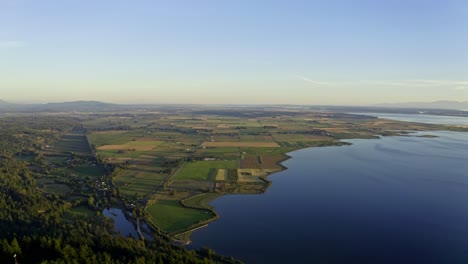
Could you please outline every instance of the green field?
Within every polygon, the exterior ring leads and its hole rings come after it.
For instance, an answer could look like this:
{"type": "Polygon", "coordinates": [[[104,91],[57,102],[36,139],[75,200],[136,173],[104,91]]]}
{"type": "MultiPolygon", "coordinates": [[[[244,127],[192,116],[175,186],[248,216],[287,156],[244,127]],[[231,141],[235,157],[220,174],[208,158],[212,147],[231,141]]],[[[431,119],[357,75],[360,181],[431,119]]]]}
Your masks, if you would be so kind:
{"type": "Polygon", "coordinates": [[[150,216],[150,221],[162,230],[167,233],[171,233],[183,231],[190,228],[198,223],[211,219],[213,216],[211,212],[206,210],[201,210],[197,209],[187,208],[183,206],[176,200],[160,200],[149,206],[147,210],[150,216]]]}
{"type": "Polygon", "coordinates": [[[89,177],[94,180],[99,178],[105,175],[105,171],[101,166],[81,165],[82,166],[71,167],[73,168],[65,167],[61,167],[53,169],[50,173],[50,176],[68,178],[76,176],[81,178],[85,178],[89,177]]]}
{"type": "Polygon", "coordinates": [[[160,174],[159,171],[162,168],[158,167],[149,165],[140,165],[136,166],[132,166],[115,177],[114,177],[113,181],[116,186],[119,187],[121,194],[127,197],[133,197],[136,193],[140,196],[153,195],[162,188],[161,183],[168,176],[165,174],[160,174]]]}
{"type": "Polygon", "coordinates": [[[188,198],[183,200],[183,204],[187,206],[196,208],[205,209],[211,209],[213,208],[209,204],[217,198],[223,195],[219,193],[203,193],[188,198]]]}
{"type": "Polygon", "coordinates": [[[67,210],[63,215],[63,219],[67,222],[70,223],[74,222],[76,218],[84,218],[88,219],[93,217],[96,216],[96,211],[92,210],[89,207],[82,205],[71,208],[72,209],[67,210]]]}
{"type": "Polygon", "coordinates": [[[239,153],[239,147],[208,147],[210,148],[201,149],[200,152],[203,153],[215,153],[219,154],[232,153],[239,153]]]}
{"type": "Polygon", "coordinates": [[[206,181],[210,180],[216,171],[216,169],[223,169],[221,168],[230,169],[234,169],[238,167],[238,161],[196,161],[194,162],[186,162],[182,167],[176,174],[174,177],[174,180],[195,180],[206,181]]]}
{"type": "Polygon", "coordinates": [[[50,163],[61,164],[65,163],[68,157],[69,156],[47,156],[47,159],[50,163]]]}
{"type": "Polygon", "coordinates": [[[41,179],[37,179],[36,182],[38,183],[38,187],[43,188],[44,191],[51,193],[63,195],[67,194],[71,192],[71,188],[66,185],[67,184],[55,183],[56,182],[52,179],[48,178],[43,178],[41,179]]]}
{"type": "Polygon", "coordinates": [[[78,166],[76,167],[71,169],[67,169],[72,173],[74,173],[81,177],[85,177],[88,176],[92,178],[98,178],[104,175],[105,174],[105,170],[100,166],[78,166]]]}
{"type": "Polygon", "coordinates": [[[88,133],[88,136],[91,142],[97,147],[105,145],[122,144],[131,141],[136,138],[144,135],[145,134],[141,131],[136,130],[132,131],[121,130],[117,130],[115,131],[106,131],[94,132],[88,133]]]}
{"type": "Polygon", "coordinates": [[[81,205],[83,206],[77,206],[70,209],[70,213],[76,216],[91,217],[97,214],[96,213],[96,212],[90,209],[88,208],[90,207],[85,206],[81,205]]]}
{"type": "Polygon", "coordinates": [[[97,152],[99,156],[103,159],[134,159],[146,153],[146,151],[131,151],[133,150],[128,151],[108,150],[98,150],[97,152]]]}
{"type": "Polygon", "coordinates": [[[91,154],[91,150],[89,146],[85,135],[84,132],[73,131],[63,136],[61,140],[54,146],[54,151],[62,153],[74,153],[82,155],[87,155],[91,154]]]}
{"type": "Polygon", "coordinates": [[[296,149],[298,148],[289,147],[285,147],[283,146],[280,148],[240,148],[240,152],[244,155],[266,155],[283,154],[291,151],[296,149]]]}

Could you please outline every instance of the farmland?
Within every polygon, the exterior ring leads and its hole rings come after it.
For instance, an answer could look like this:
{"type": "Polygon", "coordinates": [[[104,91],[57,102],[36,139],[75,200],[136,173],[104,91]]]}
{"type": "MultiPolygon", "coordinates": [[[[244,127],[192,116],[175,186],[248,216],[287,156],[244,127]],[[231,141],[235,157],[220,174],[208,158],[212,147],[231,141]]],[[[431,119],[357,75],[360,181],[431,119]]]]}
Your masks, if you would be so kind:
{"type": "Polygon", "coordinates": [[[201,146],[208,147],[279,147],[278,143],[272,142],[252,142],[249,141],[245,142],[204,142],[201,146]]]}
{"type": "Polygon", "coordinates": [[[34,159],[40,164],[44,172],[41,178],[37,180],[39,188],[46,192],[66,196],[74,196],[79,201],[85,202],[90,194],[91,196],[95,189],[105,189],[102,185],[102,181],[105,177],[106,173],[105,169],[95,159],[91,148],[86,136],[86,130],[82,127],[76,127],[62,136],[54,145],[46,146],[43,156],[39,156],[34,159]]]}
{"type": "Polygon", "coordinates": [[[216,169],[232,169],[237,168],[237,162],[233,161],[196,161],[194,162],[189,162],[185,163],[179,171],[174,175],[174,180],[203,180],[207,181],[212,179],[215,175],[216,169]]]}
{"type": "Polygon", "coordinates": [[[123,210],[128,220],[135,224],[139,221],[145,221],[144,232],[155,233],[183,242],[190,241],[191,232],[220,217],[210,203],[216,198],[229,194],[262,194],[271,186],[268,176],[285,169],[280,163],[290,157],[286,153],[302,148],[346,145],[346,139],[365,138],[376,138],[380,136],[407,135],[407,131],[455,129],[464,130],[462,128],[395,121],[355,115],[282,108],[266,110],[258,109],[181,107],[149,111],[145,109],[136,109],[123,111],[67,114],[68,119],[62,120],[63,124],[53,129],[41,126],[37,131],[18,130],[14,135],[15,139],[20,140],[27,137],[28,133],[35,133],[35,141],[29,143],[30,149],[15,152],[15,158],[29,165],[34,174],[36,182],[35,188],[46,196],[60,197],[64,200],[63,219],[69,224],[84,218],[91,219],[102,217],[101,212],[105,207],[117,207],[123,210]]]}
{"type": "MultiPolygon", "coordinates": [[[[402,122],[345,114],[318,112],[303,110],[274,110],[270,111],[242,109],[206,109],[190,110],[185,108],[168,111],[144,112],[102,113],[82,117],[82,131],[76,129],[55,147],[62,153],[88,153],[94,151],[98,160],[107,167],[114,168],[110,178],[112,186],[123,204],[130,210],[136,207],[141,209],[141,215],[154,230],[159,230],[172,237],[189,239],[191,230],[217,218],[215,211],[208,203],[216,198],[226,194],[257,194],[265,192],[269,186],[268,175],[286,169],[279,164],[289,157],[285,154],[299,148],[344,145],[343,139],[364,138],[374,138],[380,135],[404,135],[406,130],[422,130],[441,129],[441,126],[402,122]],[[78,146],[79,138],[89,138],[89,143],[78,146]]],[[[43,183],[52,191],[60,193],[74,192],[59,186],[61,182],[43,183]]],[[[79,170],[85,170],[85,164],[56,174],[70,173],[80,176],[79,170]]],[[[89,171],[90,178],[98,178],[101,173],[89,171]]],[[[50,155],[50,159],[55,158],[59,155],[50,155]]]]}
{"type": "Polygon", "coordinates": [[[167,175],[161,173],[157,166],[139,165],[131,165],[129,168],[118,174],[113,178],[114,183],[121,191],[121,195],[130,197],[134,195],[147,194],[156,194],[156,191],[160,189],[163,181],[166,179],[167,175]]]}
{"type": "Polygon", "coordinates": [[[210,219],[212,216],[211,212],[206,210],[198,209],[187,208],[181,205],[178,201],[174,200],[161,200],[149,206],[147,210],[151,216],[150,221],[160,228],[165,232],[170,233],[174,233],[178,231],[186,231],[184,230],[199,223],[210,219]]]}
{"type": "Polygon", "coordinates": [[[86,139],[85,130],[81,128],[75,128],[70,132],[63,136],[61,140],[54,146],[54,151],[64,154],[69,153],[75,153],[81,155],[89,155],[91,150],[86,139]]]}

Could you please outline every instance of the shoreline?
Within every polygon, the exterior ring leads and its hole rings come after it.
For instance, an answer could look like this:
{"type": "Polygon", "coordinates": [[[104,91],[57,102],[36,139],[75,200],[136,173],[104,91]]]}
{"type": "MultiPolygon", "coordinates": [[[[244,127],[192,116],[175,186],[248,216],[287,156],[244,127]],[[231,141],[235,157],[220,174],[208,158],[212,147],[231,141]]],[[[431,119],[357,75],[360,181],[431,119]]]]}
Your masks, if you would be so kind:
{"type": "MultiPolygon", "coordinates": [[[[352,139],[343,139],[337,142],[340,142],[344,144],[340,144],[325,146],[312,146],[301,148],[295,149],[282,154],[286,156],[286,158],[280,161],[275,164],[279,166],[283,169],[268,174],[260,177],[262,180],[266,181],[268,185],[264,192],[258,194],[264,194],[269,188],[272,184],[272,181],[267,178],[276,173],[282,172],[289,169],[289,168],[282,164],[293,157],[290,155],[290,153],[311,148],[336,147],[349,146],[354,144],[343,140],[354,140],[352,139]]],[[[217,220],[221,217],[214,209],[206,208],[217,216],[208,220],[202,225],[198,225],[195,227],[190,228],[190,230],[184,231],[181,233],[175,234],[177,235],[188,234],[202,228],[208,226],[208,224],[217,220]]],[[[398,131],[401,133],[397,135],[377,135],[378,137],[368,139],[380,139],[383,137],[395,137],[402,136],[400,137],[408,136],[408,134],[420,132],[443,131],[451,131],[449,130],[435,130],[413,131],[406,131],[398,131]]],[[[242,193],[225,193],[211,201],[212,202],[226,195],[242,195],[242,193]]],[[[432,138],[436,138],[439,136],[426,135],[417,137],[432,138]]],[[[191,244],[191,240],[189,238],[188,241],[184,241],[184,245],[186,246],[191,244]]],[[[182,199],[181,204],[189,208],[194,208],[184,205],[182,199]]],[[[181,242],[177,238],[172,240],[174,241],[181,242]]],[[[467,131],[463,133],[468,133],[467,131]]]]}
{"type": "MultiPolygon", "coordinates": [[[[195,209],[208,211],[214,215],[214,217],[204,221],[189,228],[180,232],[165,234],[174,242],[186,246],[190,245],[192,241],[190,239],[191,233],[197,230],[207,227],[209,223],[213,222],[217,220],[221,217],[215,210],[215,208],[198,208],[186,205],[183,201],[196,196],[205,194],[206,193],[201,193],[182,200],[179,202],[185,207],[195,209]],[[181,235],[188,235],[187,240],[174,238],[174,236],[179,236],[181,235]]],[[[271,175],[290,169],[282,164],[293,157],[289,153],[310,148],[335,147],[348,146],[353,144],[341,140],[336,142],[341,144],[336,144],[324,146],[310,146],[291,150],[285,153],[282,153],[286,158],[276,163],[282,169],[269,173],[264,176],[258,176],[261,180],[265,181],[266,185],[267,185],[264,191],[258,194],[260,195],[265,193],[269,189],[272,184],[272,181],[268,179],[271,175]]],[[[226,195],[246,195],[243,193],[220,193],[221,195],[210,201],[210,203],[226,195]]]]}
{"type": "MultiPolygon", "coordinates": [[[[216,208],[210,208],[208,207],[204,208],[189,206],[184,203],[184,201],[195,196],[212,192],[204,192],[183,199],[178,202],[183,206],[192,209],[203,210],[209,212],[213,215],[213,217],[191,226],[183,230],[170,233],[166,233],[162,231],[149,219],[145,219],[145,221],[149,227],[159,233],[163,233],[168,238],[172,240],[173,242],[185,245],[189,245],[191,242],[190,237],[192,232],[205,227],[210,223],[218,220],[221,216],[216,212],[216,208]],[[180,236],[183,238],[176,238],[180,236]]],[[[265,181],[266,185],[265,190],[258,194],[264,194],[272,184],[272,180],[267,179],[272,175],[279,172],[283,172],[289,168],[282,164],[293,157],[289,154],[293,152],[309,148],[324,147],[338,147],[351,145],[354,144],[345,140],[362,139],[364,138],[351,138],[347,139],[341,139],[330,141],[333,144],[326,145],[308,146],[295,149],[289,151],[281,154],[286,158],[276,163],[281,169],[267,174],[263,176],[259,176],[259,179],[265,181]]],[[[399,130],[391,134],[378,134],[371,138],[365,138],[368,139],[381,139],[382,137],[407,136],[412,133],[423,132],[440,131],[467,132],[464,128],[451,125],[442,125],[447,129],[436,129],[414,130],[399,130]]],[[[220,191],[219,196],[208,202],[210,203],[219,198],[225,195],[249,194],[247,193],[221,193],[220,191]]],[[[157,194],[149,200],[153,202],[147,205],[147,207],[156,201],[157,194]]],[[[421,137],[433,138],[433,136],[424,135],[421,137]]]]}

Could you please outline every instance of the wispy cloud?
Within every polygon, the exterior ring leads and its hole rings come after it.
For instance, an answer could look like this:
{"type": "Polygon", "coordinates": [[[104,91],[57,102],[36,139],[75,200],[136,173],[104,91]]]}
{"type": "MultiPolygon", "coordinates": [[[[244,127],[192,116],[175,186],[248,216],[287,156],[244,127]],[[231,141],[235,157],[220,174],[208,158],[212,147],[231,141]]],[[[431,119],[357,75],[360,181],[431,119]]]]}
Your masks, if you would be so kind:
{"type": "Polygon", "coordinates": [[[410,83],[406,81],[398,80],[360,80],[358,81],[354,81],[346,82],[346,84],[354,84],[367,85],[386,86],[397,86],[401,87],[414,86],[418,86],[418,84],[414,83],[410,83]]]}
{"type": "Polygon", "coordinates": [[[314,84],[321,85],[325,85],[329,86],[334,84],[330,82],[325,82],[321,81],[313,80],[309,78],[299,75],[294,75],[294,77],[303,81],[314,84]]]}
{"type": "Polygon", "coordinates": [[[457,86],[453,88],[456,90],[468,90],[468,85],[466,86],[457,86]]]}
{"type": "Polygon", "coordinates": [[[415,80],[415,82],[416,82],[423,85],[424,86],[437,86],[441,87],[450,88],[454,90],[462,91],[463,90],[468,90],[468,81],[450,80],[415,80]]]}
{"type": "Polygon", "coordinates": [[[0,39],[0,48],[18,48],[25,47],[27,44],[25,42],[21,41],[1,41],[0,39]]]}
{"type": "Polygon", "coordinates": [[[334,81],[319,81],[300,75],[294,75],[295,78],[310,83],[317,85],[336,86],[342,87],[363,86],[388,87],[399,87],[416,88],[435,87],[439,87],[448,89],[461,90],[468,90],[468,81],[452,80],[442,80],[420,79],[393,80],[356,80],[334,81]]]}
{"type": "Polygon", "coordinates": [[[410,82],[417,83],[425,84],[438,85],[468,85],[468,81],[450,80],[430,80],[419,79],[415,80],[409,80],[410,82]]]}

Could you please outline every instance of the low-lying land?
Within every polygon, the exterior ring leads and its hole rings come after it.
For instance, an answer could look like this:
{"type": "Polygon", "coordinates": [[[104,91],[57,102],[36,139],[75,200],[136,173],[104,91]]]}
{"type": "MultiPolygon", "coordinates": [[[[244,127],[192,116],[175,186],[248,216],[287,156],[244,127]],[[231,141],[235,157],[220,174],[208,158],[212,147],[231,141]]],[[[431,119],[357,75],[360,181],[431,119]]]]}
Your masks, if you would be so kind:
{"type": "MultiPolygon", "coordinates": [[[[174,239],[188,241],[192,231],[219,217],[209,203],[224,194],[261,194],[271,185],[267,175],[286,169],[280,163],[288,158],[287,153],[301,148],[346,145],[345,139],[366,138],[377,138],[381,136],[403,135],[411,131],[434,130],[468,130],[468,128],[395,121],[365,116],[282,108],[265,111],[261,109],[190,109],[180,108],[150,112],[146,109],[132,111],[62,114],[73,121],[64,128],[55,130],[45,127],[36,132],[41,135],[31,151],[16,151],[16,159],[30,164],[35,173],[38,191],[62,197],[70,204],[64,212],[64,216],[69,223],[78,218],[99,215],[105,206],[115,206],[125,209],[127,217],[134,223],[143,220],[157,233],[164,234],[174,239]]],[[[16,132],[15,141],[27,137],[16,132]]]]}
{"type": "Polygon", "coordinates": [[[378,119],[373,117],[292,109],[271,111],[244,109],[191,110],[181,109],[175,111],[148,113],[132,113],[128,119],[129,113],[99,114],[85,117],[82,123],[92,148],[101,162],[119,168],[118,173],[112,173],[112,183],[124,204],[131,210],[136,206],[143,208],[142,216],[154,229],[159,230],[174,238],[189,240],[190,231],[204,225],[218,217],[208,202],[224,194],[263,193],[270,184],[266,176],[285,169],[280,163],[288,158],[286,153],[300,148],[345,145],[344,139],[365,138],[377,138],[381,136],[401,135],[411,130],[463,129],[454,127],[378,119]]]}
{"type": "MultiPolygon", "coordinates": [[[[388,120],[359,115],[314,111],[306,107],[232,108],[164,106],[156,109],[147,107],[127,109],[86,112],[71,111],[67,112],[13,113],[0,114],[0,189],[2,246],[0,250],[0,259],[7,259],[16,254],[19,263],[67,263],[75,261],[99,263],[115,262],[140,263],[239,263],[235,259],[215,255],[212,250],[188,251],[172,243],[170,239],[182,243],[188,242],[193,231],[220,217],[209,203],[225,194],[261,194],[271,185],[267,175],[286,169],[280,163],[288,158],[287,153],[300,148],[345,145],[347,139],[402,135],[409,136],[410,131],[451,130],[468,132],[468,126],[435,125],[388,120]],[[126,225],[112,225],[113,221],[104,210],[110,206],[125,214],[126,225]],[[141,239],[120,236],[119,231],[123,234],[133,234],[141,239]]],[[[433,137],[428,133],[419,133],[414,136],[433,137]]]]}

